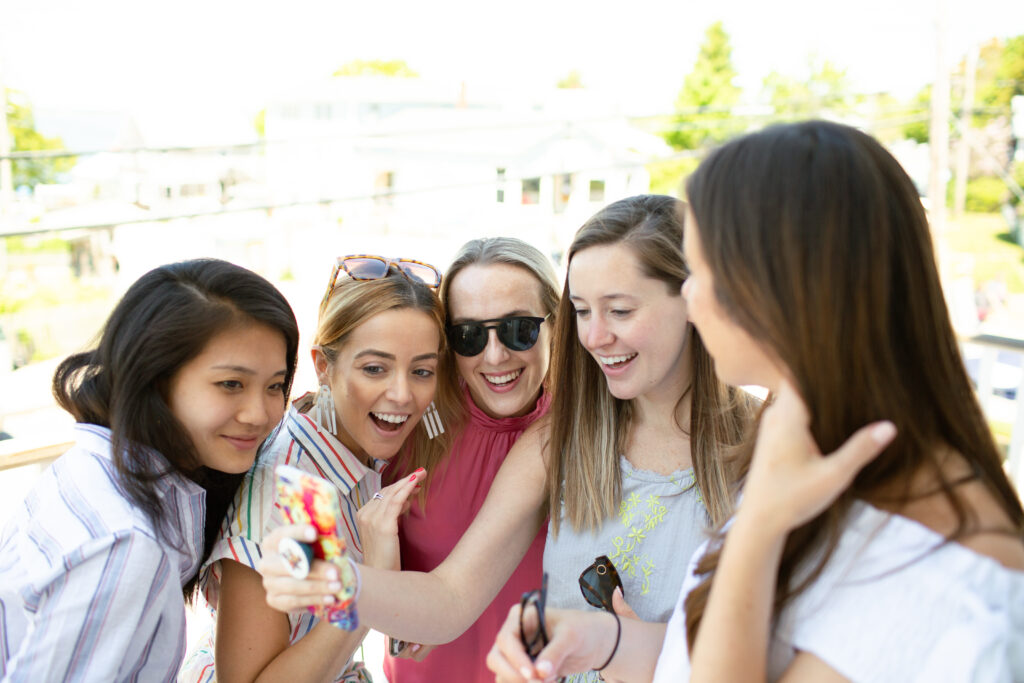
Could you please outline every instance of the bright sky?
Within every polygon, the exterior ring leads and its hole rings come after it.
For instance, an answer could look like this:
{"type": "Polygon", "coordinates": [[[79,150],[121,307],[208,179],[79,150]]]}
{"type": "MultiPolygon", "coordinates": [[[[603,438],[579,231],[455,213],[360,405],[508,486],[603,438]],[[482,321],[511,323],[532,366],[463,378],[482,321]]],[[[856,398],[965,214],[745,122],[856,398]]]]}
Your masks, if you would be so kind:
{"type": "MultiPolygon", "coordinates": [[[[609,92],[633,110],[668,111],[685,75],[692,67],[706,26],[720,18],[731,36],[740,85],[754,92],[771,69],[798,77],[812,53],[846,67],[857,88],[907,96],[932,79],[935,71],[935,18],[938,0],[865,0],[837,2],[826,0],[710,0],[703,2],[572,0],[517,0],[507,3],[472,0],[329,0],[179,0],[161,3],[135,0],[0,0],[0,68],[9,86],[25,91],[39,108],[130,109],[141,107],[226,106],[255,113],[269,96],[297,82],[325,77],[341,64],[356,58],[402,58],[427,78],[494,85],[511,90],[549,86],[575,68],[588,86],[609,92]]],[[[950,0],[950,62],[958,60],[970,42],[1024,33],[1024,3],[1019,0],[950,0]]]]}

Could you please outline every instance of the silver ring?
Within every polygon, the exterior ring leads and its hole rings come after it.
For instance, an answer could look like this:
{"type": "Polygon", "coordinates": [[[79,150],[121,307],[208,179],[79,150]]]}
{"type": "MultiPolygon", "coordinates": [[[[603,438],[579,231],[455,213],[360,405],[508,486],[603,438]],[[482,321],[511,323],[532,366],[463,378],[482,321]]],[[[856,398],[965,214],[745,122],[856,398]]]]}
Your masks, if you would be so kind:
{"type": "Polygon", "coordinates": [[[376,492],[372,497],[372,499],[377,500],[382,500],[385,498],[384,497],[380,492],[376,492]]]}

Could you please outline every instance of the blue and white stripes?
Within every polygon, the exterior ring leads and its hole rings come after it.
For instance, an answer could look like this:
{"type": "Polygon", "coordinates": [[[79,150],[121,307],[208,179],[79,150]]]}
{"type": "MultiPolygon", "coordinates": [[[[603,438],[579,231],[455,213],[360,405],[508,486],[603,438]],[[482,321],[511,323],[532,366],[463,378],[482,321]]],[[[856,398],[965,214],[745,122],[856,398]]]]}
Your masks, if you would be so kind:
{"type": "Polygon", "coordinates": [[[181,542],[167,543],[158,536],[143,513],[132,506],[119,490],[110,458],[110,431],[91,425],[76,426],[77,444],[41,476],[0,536],[0,679],[6,681],[81,680],[174,680],[183,657],[185,645],[185,616],[181,585],[197,568],[201,552],[205,494],[198,486],[171,474],[156,481],[157,494],[170,514],[181,542]]]}

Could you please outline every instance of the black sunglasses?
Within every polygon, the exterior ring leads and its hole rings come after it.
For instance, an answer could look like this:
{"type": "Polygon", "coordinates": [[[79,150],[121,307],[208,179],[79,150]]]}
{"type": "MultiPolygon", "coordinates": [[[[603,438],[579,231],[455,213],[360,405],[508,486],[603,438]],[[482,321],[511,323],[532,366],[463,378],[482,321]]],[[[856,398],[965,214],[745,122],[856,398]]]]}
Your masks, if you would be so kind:
{"type": "Polygon", "coordinates": [[[602,555],[596,558],[594,562],[583,571],[579,578],[579,584],[584,598],[591,605],[605,610],[614,613],[612,599],[615,588],[623,589],[623,585],[615,567],[607,556],[602,555]]]}
{"type": "Polygon", "coordinates": [[[521,601],[520,622],[520,640],[531,661],[535,661],[540,653],[549,642],[549,638],[546,631],[544,613],[546,599],[547,573],[545,572],[542,579],[542,587],[538,590],[530,591],[523,593],[521,601]],[[526,618],[528,614],[536,617],[537,623],[532,636],[527,636],[526,618]]]}
{"type": "Polygon", "coordinates": [[[459,323],[447,326],[448,341],[455,353],[468,357],[476,356],[486,348],[488,340],[488,330],[495,329],[498,339],[509,349],[515,351],[526,351],[535,345],[540,333],[540,326],[549,317],[509,316],[509,317],[459,323]]]}

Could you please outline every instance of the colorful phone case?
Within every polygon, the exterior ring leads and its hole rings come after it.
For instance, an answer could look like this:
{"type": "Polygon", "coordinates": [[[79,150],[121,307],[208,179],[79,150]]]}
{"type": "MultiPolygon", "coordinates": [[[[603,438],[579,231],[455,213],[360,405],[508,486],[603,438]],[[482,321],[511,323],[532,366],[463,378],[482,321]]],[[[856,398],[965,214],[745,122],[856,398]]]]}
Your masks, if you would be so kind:
{"type": "Polygon", "coordinates": [[[287,465],[280,465],[275,469],[278,500],[285,517],[291,524],[311,524],[318,532],[318,539],[310,544],[314,558],[330,562],[337,567],[342,587],[337,594],[338,602],[330,606],[308,607],[309,611],[333,625],[346,630],[354,630],[359,626],[355,600],[358,589],[358,578],[348,556],[347,544],[341,533],[341,513],[336,489],[326,481],[287,465]]]}

